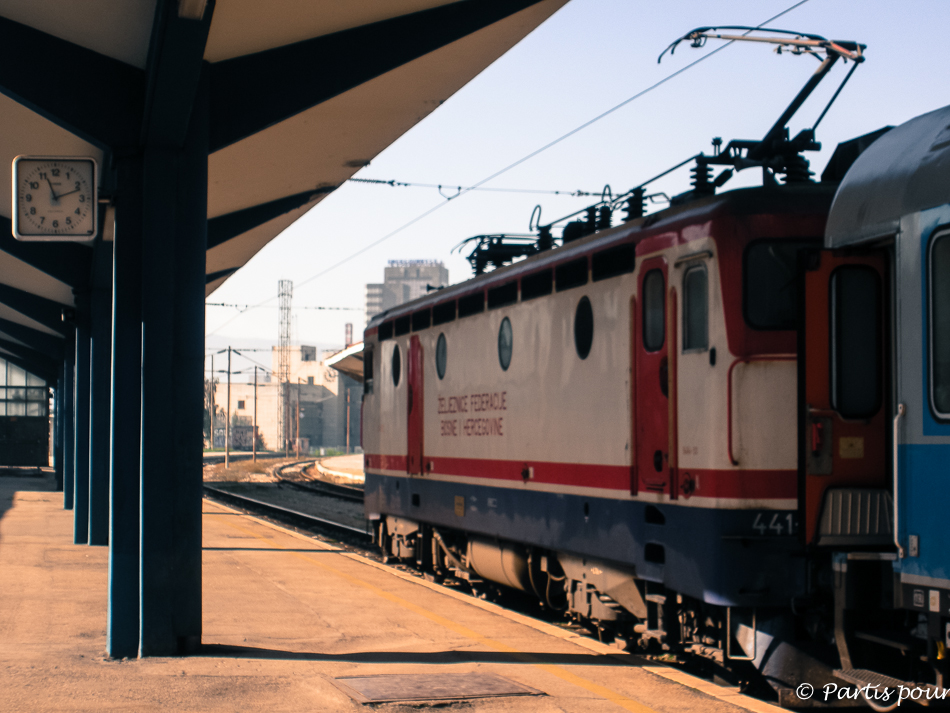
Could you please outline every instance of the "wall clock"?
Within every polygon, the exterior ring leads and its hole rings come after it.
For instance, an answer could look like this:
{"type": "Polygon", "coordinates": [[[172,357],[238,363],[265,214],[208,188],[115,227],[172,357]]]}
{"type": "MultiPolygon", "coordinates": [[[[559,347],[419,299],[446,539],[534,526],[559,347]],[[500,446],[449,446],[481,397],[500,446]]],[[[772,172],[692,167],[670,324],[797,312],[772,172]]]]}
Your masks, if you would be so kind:
{"type": "Polygon", "coordinates": [[[18,156],[13,161],[13,233],[15,238],[22,240],[67,241],[89,241],[96,237],[98,225],[97,163],[93,158],[79,157],[52,157],[18,156]]]}

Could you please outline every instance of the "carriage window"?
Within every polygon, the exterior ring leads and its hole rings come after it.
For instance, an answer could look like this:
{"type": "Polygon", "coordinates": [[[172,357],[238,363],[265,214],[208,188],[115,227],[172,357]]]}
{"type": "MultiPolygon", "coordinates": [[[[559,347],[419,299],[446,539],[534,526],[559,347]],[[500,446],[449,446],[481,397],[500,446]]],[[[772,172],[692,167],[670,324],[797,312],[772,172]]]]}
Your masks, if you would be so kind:
{"type": "Polygon", "coordinates": [[[438,378],[441,380],[443,379],[446,371],[447,361],[447,343],[444,333],[440,333],[437,341],[436,352],[436,366],[438,378]]]}
{"type": "Polygon", "coordinates": [[[881,406],[881,286],[877,272],[865,266],[843,266],[833,272],[830,285],[831,349],[831,395],[833,408],[844,418],[866,418],[874,415],[881,406]]]}
{"type": "Polygon", "coordinates": [[[820,247],[819,243],[811,241],[761,240],[751,244],[745,251],[743,297],[745,318],[750,327],[763,330],[788,330],[797,328],[799,303],[797,270],[798,250],[809,247],[820,247]]]}
{"type": "Polygon", "coordinates": [[[643,339],[644,350],[652,352],[661,349],[665,340],[665,299],[664,278],[661,270],[655,269],[648,272],[643,280],[642,293],[643,291],[642,304],[643,339]]]}
{"type": "Polygon", "coordinates": [[[502,321],[499,329],[498,338],[498,352],[500,365],[503,370],[507,371],[510,365],[512,355],[513,335],[511,324],[509,318],[505,317],[502,321]]]}
{"type": "Polygon", "coordinates": [[[392,355],[391,368],[393,384],[394,386],[398,386],[401,374],[401,359],[399,346],[396,344],[392,355]]]}
{"type": "Polygon", "coordinates": [[[683,350],[706,350],[708,346],[708,286],[707,271],[705,266],[700,265],[687,270],[684,276],[683,291],[683,350]]]}
{"type": "Polygon", "coordinates": [[[586,359],[590,352],[592,346],[594,327],[592,307],[588,297],[584,295],[579,302],[575,311],[574,328],[574,333],[575,347],[578,355],[582,360],[586,359]]]}
{"type": "Polygon", "coordinates": [[[930,354],[931,368],[930,373],[932,404],[938,416],[950,419],[950,232],[944,232],[932,241],[930,253],[930,354]]]}

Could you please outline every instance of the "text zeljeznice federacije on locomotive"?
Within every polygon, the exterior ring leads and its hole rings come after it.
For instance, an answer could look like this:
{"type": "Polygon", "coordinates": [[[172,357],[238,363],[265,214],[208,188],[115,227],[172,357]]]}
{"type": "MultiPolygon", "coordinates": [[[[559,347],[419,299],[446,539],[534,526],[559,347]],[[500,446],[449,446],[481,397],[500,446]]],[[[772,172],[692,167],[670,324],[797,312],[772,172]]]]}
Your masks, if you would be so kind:
{"type": "MultiPolygon", "coordinates": [[[[470,412],[480,412],[503,411],[507,410],[507,392],[503,392],[467,394],[438,398],[438,411],[439,415],[452,414],[466,414],[470,412]]],[[[503,436],[503,416],[456,419],[442,419],[440,427],[441,436],[503,436]]]]}

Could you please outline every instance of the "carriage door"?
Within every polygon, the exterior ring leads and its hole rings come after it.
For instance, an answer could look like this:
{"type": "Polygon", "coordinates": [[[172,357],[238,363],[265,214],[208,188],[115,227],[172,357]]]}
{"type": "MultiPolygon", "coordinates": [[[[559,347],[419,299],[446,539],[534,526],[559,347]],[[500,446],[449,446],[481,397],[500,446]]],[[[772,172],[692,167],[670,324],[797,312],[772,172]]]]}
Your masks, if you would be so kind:
{"type": "Polygon", "coordinates": [[[800,513],[805,543],[840,547],[886,545],[891,541],[892,504],[888,489],[888,380],[887,275],[885,253],[869,252],[847,256],[824,250],[810,258],[804,276],[805,313],[802,334],[800,373],[804,378],[800,439],[800,470],[803,483],[800,513]]]}
{"type": "Polygon", "coordinates": [[[423,350],[418,336],[413,335],[410,342],[408,358],[408,374],[407,423],[408,443],[407,472],[411,475],[422,475],[424,414],[423,403],[423,350]]]}
{"type": "Polygon", "coordinates": [[[670,475],[669,450],[669,373],[666,298],[667,266],[664,258],[650,258],[641,264],[638,291],[634,364],[636,373],[635,396],[636,405],[634,422],[638,491],[661,492],[667,489],[670,475]]]}

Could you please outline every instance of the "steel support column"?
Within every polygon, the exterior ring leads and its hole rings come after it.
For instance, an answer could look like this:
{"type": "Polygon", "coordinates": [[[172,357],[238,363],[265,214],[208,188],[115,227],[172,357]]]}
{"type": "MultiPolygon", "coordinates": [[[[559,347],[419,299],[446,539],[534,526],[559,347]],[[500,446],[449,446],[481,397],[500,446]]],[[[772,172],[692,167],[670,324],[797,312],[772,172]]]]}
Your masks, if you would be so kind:
{"type": "Polygon", "coordinates": [[[73,487],[74,519],[74,544],[88,544],[89,493],[90,375],[91,338],[88,323],[81,318],[75,330],[75,371],[74,430],[74,483],[73,487]]]}
{"type": "Polygon", "coordinates": [[[109,558],[107,650],[112,658],[136,657],[139,649],[139,619],[140,461],[141,390],[142,386],[141,347],[142,332],[141,315],[143,162],[141,155],[117,159],[117,181],[116,222],[118,227],[113,246],[113,320],[111,477],[111,500],[109,512],[109,558]]]}
{"type": "Polygon", "coordinates": [[[63,491],[63,460],[64,424],[63,402],[65,379],[64,370],[61,366],[55,388],[53,420],[53,457],[56,491],[63,491]]]}
{"type": "Polygon", "coordinates": [[[204,299],[207,222],[208,86],[205,67],[193,106],[187,138],[182,148],[145,148],[143,201],[142,324],[141,535],[140,656],[167,655],[189,651],[201,644],[201,522],[204,299]]]}
{"type": "Polygon", "coordinates": [[[107,545],[109,540],[109,518],[111,435],[111,330],[111,302],[112,245],[100,239],[95,249],[93,286],[90,303],[91,364],[90,375],[89,502],[88,545],[107,545]]]}
{"type": "Polygon", "coordinates": [[[75,470],[75,416],[74,412],[75,392],[75,335],[65,340],[65,356],[63,366],[64,377],[63,400],[63,467],[64,481],[63,485],[64,499],[64,509],[73,510],[75,470]]]}

